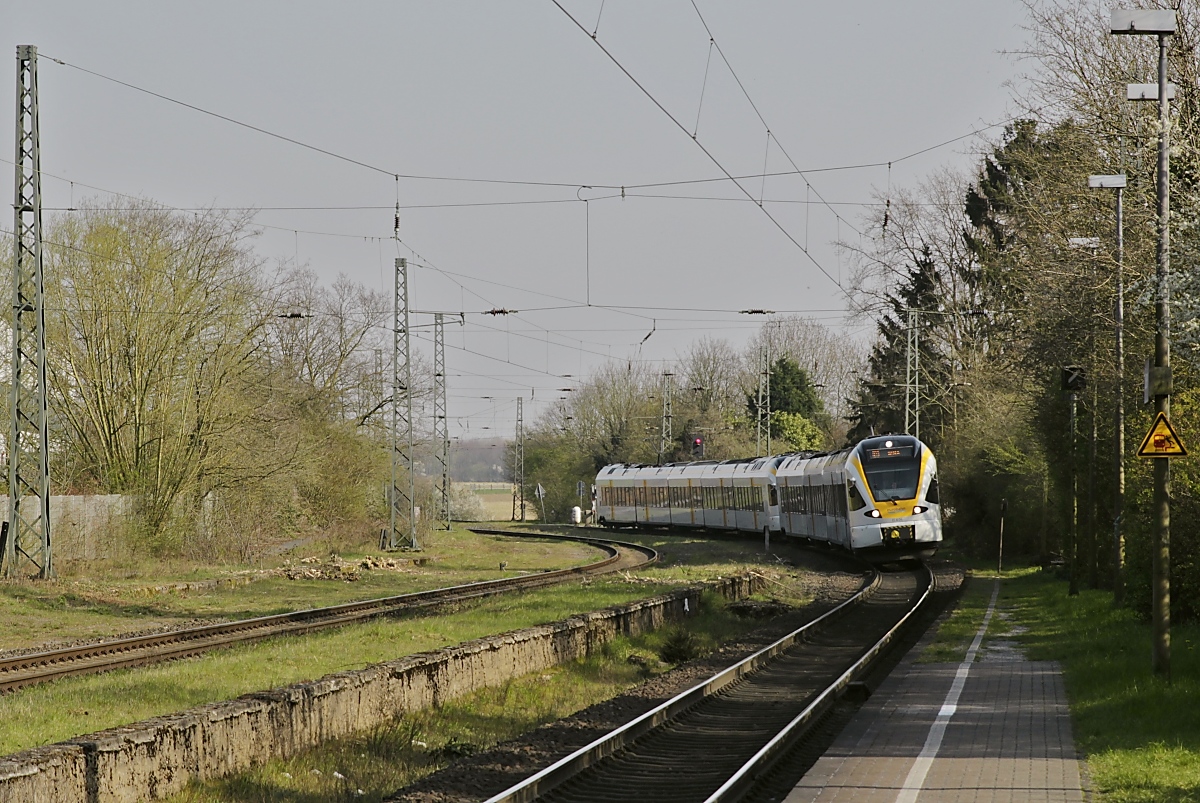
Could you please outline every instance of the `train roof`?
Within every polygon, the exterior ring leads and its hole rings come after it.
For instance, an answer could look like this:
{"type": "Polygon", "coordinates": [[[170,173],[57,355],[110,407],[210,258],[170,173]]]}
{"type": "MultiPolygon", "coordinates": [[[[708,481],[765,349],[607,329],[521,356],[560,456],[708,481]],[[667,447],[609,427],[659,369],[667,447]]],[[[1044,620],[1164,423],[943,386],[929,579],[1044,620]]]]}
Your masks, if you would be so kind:
{"type": "Polygon", "coordinates": [[[915,446],[917,455],[929,448],[914,436],[902,433],[870,437],[850,446],[830,451],[804,451],[765,456],[716,461],[712,460],[661,464],[611,464],[604,467],[597,473],[597,480],[624,478],[682,478],[712,476],[774,475],[778,473],[802,474],[834,462],[847,460],[851,453],[864,449],[885,448],[885,443],[894,442],[915,446]]]}
{"type": "Polygon", "coordinates": [[[762,457],[745,458],[721,461],[699,461],[683,463],[649,464],[614,464],[603,467],[597,474],[597,480],[637,477],[649,478],[758,475],[773,474],[782,456],[775,455],[762,457]]]}

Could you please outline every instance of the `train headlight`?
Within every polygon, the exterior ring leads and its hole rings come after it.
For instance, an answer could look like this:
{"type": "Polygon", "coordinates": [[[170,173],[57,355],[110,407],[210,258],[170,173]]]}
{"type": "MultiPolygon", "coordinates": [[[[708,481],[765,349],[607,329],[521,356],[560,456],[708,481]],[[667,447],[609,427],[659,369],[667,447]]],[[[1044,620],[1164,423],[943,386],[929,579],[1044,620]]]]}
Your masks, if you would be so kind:
{"type": "Polygon", "coordinates": [[[928,507],[919,505],[915,505],[912,511],[914,515],[922,513],[928,510],[928,507]]]}
{"type": "Polygon", "coordinates": [[[873,509],[868,512],[868,516],[872,518],[881,518],[881,512],[877,509],[873,509]]]}

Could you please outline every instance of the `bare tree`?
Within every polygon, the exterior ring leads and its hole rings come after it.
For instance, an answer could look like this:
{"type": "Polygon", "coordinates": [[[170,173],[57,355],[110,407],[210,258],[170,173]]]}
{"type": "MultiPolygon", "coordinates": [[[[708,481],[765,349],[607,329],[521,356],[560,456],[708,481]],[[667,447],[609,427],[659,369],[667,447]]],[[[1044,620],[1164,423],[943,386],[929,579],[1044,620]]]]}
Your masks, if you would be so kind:
{"type": "MultiPolygon", "coordinates": [[[[772,361],[785,356],[798,364],[806,373],[811,383],[815,386],[828,414],[835,421],[841,421],[848,412],[847,400],[853,393],[857,374],[865,366],[866,346],[851,335],[833,330],[816,321],[798,316],[785,316],[767,323],[748,344],[743,360],[746,365],[755,366],[764,347],[768,348],[772,361]]],[[[752,391],[758,381],[756,375],[746,386],[746,391],[752,391]]]]}
{"type": "Polygon", "coordinates": [[[48,241],[48,337],[54,344],[49,364],[51,403],[65,451],[74,459],[76,473],[104,491],[135,494],[150,531],[159,532],[180,498],[202,496],[206,490],[274,470],[264,454],[240,449],[241,436],[252,430],[256,409],[245,391],[261,377],[257,346],[260,334],[275,311],[263,303],[258,266],[247,245],[248,219],[214,212],[186,216],[168,212],[148,202],[92,207],[53,226],[48,241]]]}

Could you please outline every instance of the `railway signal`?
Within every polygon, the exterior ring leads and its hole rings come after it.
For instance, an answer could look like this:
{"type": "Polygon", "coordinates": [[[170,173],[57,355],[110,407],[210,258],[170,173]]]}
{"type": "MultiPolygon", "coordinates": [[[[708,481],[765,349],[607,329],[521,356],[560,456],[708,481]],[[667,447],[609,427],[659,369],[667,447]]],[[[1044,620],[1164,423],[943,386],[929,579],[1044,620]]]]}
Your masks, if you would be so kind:
{"type": "Polygon", "coordinates": [[[1086,388],[1086,376],[1082,367],[1078,366],[1063,366],[1061,376],[1061,384],[1062,390],[1074,393],[1086,388]]]}

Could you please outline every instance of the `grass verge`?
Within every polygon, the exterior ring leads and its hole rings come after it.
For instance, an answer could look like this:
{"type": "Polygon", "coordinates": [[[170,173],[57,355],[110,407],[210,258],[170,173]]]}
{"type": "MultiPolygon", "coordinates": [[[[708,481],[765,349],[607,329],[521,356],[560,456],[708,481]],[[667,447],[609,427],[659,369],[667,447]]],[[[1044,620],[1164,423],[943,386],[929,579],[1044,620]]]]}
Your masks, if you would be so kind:
{"type": "Polygon", "coordinates": [[[753,626],[728,613],[721,599],[705,594],[699,614],[688,620],[686,628],[672,627],[631,639],[621,638],[606,644],[599,655],[517,679],[448,703],[437,709],[411,713],[349,738],[335,740],[286,760],[275,760],[242,773],[206,783],[193,782],[184,792],[168,799],[169,803],[311,803],[318,801],[380,801],[392,792],[444,767],[458,757],[479,752],[616,695],[679,662],[707,653],[726,639],[753,626]]]}
{"type": "Polygon", "coordinates": [[[556,621],[575,614],[633,601],[667,590],[667,586],[626,582],[617,577],[586,583],[577,583],[489,599],[444,615],[378,620],[298,637],[283,637],[235,647],[180,661],[138,669],[64,679],[55,683],[26,688],[0,698],[0,755],[162,715],[264,689],[278,687],[511,630],[556,621]]]}
{"type": "MultiPolygon", "coordinates": [[[[355,581],[320,579],[289,580],[285,577],[255,574],[259,579],[246,585],[226,586],[179,593],[147,593],[147,589],[162,585],[250,575],[251,566],[183,566],[150,564],[116,578],[112,573],[48,581],[0,583],[0,618],[6,625],[0,632],[0,650],[112,637],[118,634],[187,626],[200,621],[220,621],[260,616],[413,592],[469,582],[583,565],[604,557],[595,547],[570,542],[475,535],[462,529],[432,534],[421,552],[397,556],[421,558],[424,565],[359,571],[355,581]]],[[[329,553],[308,547],[290,556],[279,556],[280,567],[309,555],[324,560],[329,553]]],[[[377,552],[339,551],[340,558],[352,563],[377,552]]]]}
{"type": "Polygon", "coordinates": [[[1061,661],[1070,704],[1076,744],[1088,763],[1093,785],[1103,801],[1115,803],[1180,803],[1200,799],[1200,627],[1175,625],[1172,629],[1172,683],[1167,683],[1151,674],[1151,627],[1129,610],[1113,610],[1109,592],[1083,590],[1077,597],[1068,597],[1067,584],[1035,569],[1009,575],[1002,585],[1000,607],[1012,615],[1013,622],[1027,629],[1017,635],[1030,659],[1061,661]]]}

